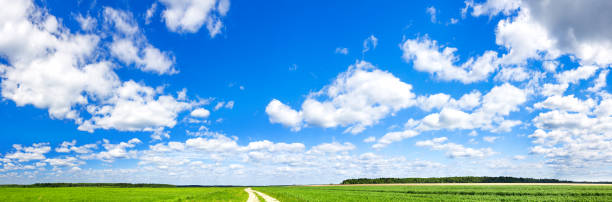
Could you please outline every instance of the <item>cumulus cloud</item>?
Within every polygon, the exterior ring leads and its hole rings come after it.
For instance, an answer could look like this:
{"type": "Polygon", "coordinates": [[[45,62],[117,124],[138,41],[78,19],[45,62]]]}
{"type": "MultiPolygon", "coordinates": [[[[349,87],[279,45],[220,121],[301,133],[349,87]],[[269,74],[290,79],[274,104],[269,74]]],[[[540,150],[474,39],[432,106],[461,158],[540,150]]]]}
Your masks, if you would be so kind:
{"type": "Polygon", "coordinates": [[[226,15],[229,10],[230,4],[230,0],[160,0],[160,3],[167,7],[162,12],[162,16],[167,27],[169,29],[174,32],[185,33],[195,33],[205,24],[211,38],[214,37],[221,32],[221,28],[223,27],[222,18],[226,15]]]}
{"type": "Polygon", "coordinates": [[[397,142],[407,138],[413,137],[419,134],[418,132],[411,130],[407,130],[405,131],[395,132],[391,132],[386,134],[381,138],[379,139],[377,143],[372,146],[372,148],[377,149],[379,149],[385,147],[390,144],[394,142],[397,142]]]}
{"type": "Polygon", "coordinates": [[[134,158],[138,155],[136,150],[130,150],[128,149],[133,148],[138,144],[143,143],[139,139],[133,138],[126,142],[121,142],[117,144],[111,144],[109,140],[103,139],[103,143],[102,145],[105,150],[98,153],[94,153],[89,155],[82,156],[83,159],[97,159],[106,162],[112,162],[116,159],[121,158],[134,158]]]}
{"type": "MultiPolygon", "coordinates": [[[[92,132],[98,128],[135,131],[140,130],[153,130],[165,127],[174,127],[177,113],[191,107],[185,102],[177,102],[172,96],[158,95],[162,92],[152,92],[151,88],[131,81],[122,82],[113,70],[115,66],[110,58],[99,58],[105,54],[101,41],[109,35],[83,34],[75,34],[61,24],[57,18],[37,6],[31,1],[6,1],[0,13],[3,13],[0,22],[0,55],[9,63],[2,66],[1,76],[2,97],[14,101],[17,106],[32,105],[38,108],[47,109],[52,118],[74,120],[80,129],[92,132]],[[144,93],[144,95],[126,95],[130,93],[144,93]],[[91,116],[83,115],[83,107],[91,116]],[[15,25],[23,28],[15,32],[15,25]],[[29,16],[41,16],[35,18],[29,16]],[[89,120],[82,118],[87,116],[89,120]]],[[[172,72],[172,68],[167,65],[168,58],[157,54],[161,52],[147,43],[130,13],[106,7],[102,13],[108,30],[113,30],[110,47],[119,44],[125,44],[131,54],[113,54],[112,51],[123,51],[119,48],[110,50],[110,56],[116,55],[118,60],[129,63],[134,56],[145,60],[149,57],[154,59],[144,63],[138,68],[164,73],[172,72]]]]}
{"type": "Polygon", "coordinates": [[[109,104],[100,106],[89,106],[88,111],[94,116],[89,120],[85,121],[78,130],[91,131],[98,128],[108,129],[112,128],[122,131],[151,131],[160,130],[166,127],[172,128],[176,124],[176,120],[178,113],[191,108],[191,104],[189,103],[178,101],[174,97],[166,95],[159,95],[155,89],[132,81],[122,83],[124,84],[117,89],[113,96],[108,100],[109,104]]]}
{"type": "Polygon", "coordinates": [[[579,99],[574,97],[574,94],[562,97],[558,96],[549,97],[544,101],[536,104],[539,108],[548,109],[539,113],[532,121],[536,129],[529,137],[533,139],[534,146],[530,149],[532,153],[542,155],[548,159],[547,163],[563,172],[575,172],[575,169],[584,168],[596,169],[597,168],[607,167],[611,165],[609,160],[612,155],[610,132],[612,128],[612,112],[612,100],[608,97],[604,97],[598,102],[591,99],[579,99]]]}
{"type": "Polygon", "coordinates": [[[312,147],[313,148],[309,152],[318,153],[333,153],[344,152],[348,151],[353,150],[356,148],[352,143],[346,142],[343,144],[341,144],[337,142],[334,142],[330,143],[325,143],[312,147]]]}
{"type": "Polygon", "coordinates": [[[268,116],[271,123],[279,123],[290,128],[295,131],[299,131],[302,126],[302,113],[295,110],[279,101],[280,100],[273,99],[266,107],[265,111],[268,116]]]}
{"type": "Polygon", "coordinates": [[[110,45],[111,54],[127,65],[133,65],[142,70],[152,72],[159,74],[174,74],[178,72],[173,68],[174,64],[174,59],[169,53],[161,51],[148,43],[145,36],[141,32],[135,20],[130,12],[114,9],[107,6],[104,10],[104,18],[107,23],[118,31],[113,36],[114,41],[110,45]]]}
{"type": "Polygon", "coordinates": [[[611,54],[612,41],[609,37],[611,32],[608,12],[603,12],[612,7],[611,3],[607,1],[594,1],[590,2],[566,0],[558,1],[529,1],[507,0],[489,0],[482,3],[466,2],[466,6],[473,8],[472,16],[488,15],[492,16],[501,13],[511,16],[500,21],[496,31],[496,43],[505,46],[509,52],[502,57],[501,62],[508,64],[516,64],[525,63],[527,59],[554,59],[563,54],[575,55],[583,64],[607,65],[612,63],[611,54]],[[515,16],[509,15],[513,13],[519,13],[515,16]]]}
{"type": "Polygon", "coordinates": [[[191,116],[201,118],[206,118],[210,115],[210,111],[207,110],[203,108],[196,108],[198,109],[194,109],[190,114],[191,116]]]}
{"type": "Polygon", "coordinates": [[[59,153],[64,153],[75,152],[80,154],[84,154],[91,153],[93,150],[98,148],[98,144],[87,144],[80,146],[76,146],[77,140],[70,141],[72,142],[65,141],[60,144],[60,147],[55,148],[55,151],[59,153]]]}
{"type": "Polygon", "coordinates": [[[488,79],[489,75],[498,69],[497,58],[497,52],[493,51],[487,51],[482,55],[476,58],[470,58],[465,62],[459,65],[455,65],[459,60],[455,53],[458,49],[451,47],[445,47],[440,51],[442,47],[438,45],[435,40],[431,40],[427,37],[405,40],[401,46],[403,53],[402,57],[407,62],[412,62],[414,70],[430,73],[436,78],[446,81],[456,80],[466,84],[488,79]]]}
{"type": "Polygon", "coordinates": [[[326,128],[341,127],[349,127],[344,131],[355,134],[376,123],[381,119],[400,110],[414,105],[414,99],[415,95],[411,92],[412,86],[401,81],[390,73],[378,69],[364,61],[360,61],[350,66],[348,70],[337,77],[332,84],[325,86],[322,90],[309,94],[302,105],[302,109],[297,111],[275,99],[268,104],[266,111],[272,123],[280,123],[295,130],[307,125],[312,125],[326,128]]]}
{"type": "Polygon", "coordinates": [[[438,113],[433,113],[423,118],[418,128],[422,130],[451,129],[472,129],[479,128],[492,130],[495,129],[494,123],[503,123],[503,117],[509,115],[510,112],[519,110],[518,106],[527,101],[527,94],[522,90],[510,84],[507,83],[502,85],[494,87],[487,94],[482,97],[482,105],[475,109],[471,114],[451,107],[444,108],[438,113]]]}
{"type": "Polygon", "coordinates": [[[436,138],[430,140],[420,141],[416,142],[416,146],[424,147],[428,147],[434,150],[442,150],[446,151],[446,155],[451,158],[463,157],[472,158],[477,157],[481,158],[490,156],[496,154],[491,148],[473,149],[475,148],[467,148],[462,145],[453,143],[447,142],[448,138],[444,137],[436,138]]]}
{"type": "Polygon", "coordinates": [[[407,123],[404,131],[386,133],[373,147],[377,149],[383,148],[392,143],[400,141],[407,138],[413,137],[424,131],[439,130],[471,130],[475,129],[488,130],[495,133],[504,132],[509,132],[514,127],[523,122],[516,120],[505,120],[504,117],[508,116],[511,112],[519,110],[519,106],[527,101],[527,94],[525,91],[507,83],[502,85],[493,87],[487,94],[481,96],[480,92],[476,91],[463,95],[461,99],[455,100],[444,94],[435,94],[431,96],[419,98],[422,108],[428,111],[434,108],[441,108],[440,112],[432,113],[417,121],[410,119],[407,123]],[[468,111],[469,112],[462,111],[461,109],[468,111]]]}
{"type": "Polygon", "coordinates": [[[46,159],[45,154],[51,151],[51,146],[50,148],[49,143],[36,143],[29,147],[25,147],[19,144],[14,144],[13,147],[16,151],[11,153],[6,154],[3,158],[8,159],[16,160],[20,162],[25,162],[35,160],[42,160],[46,159]]]}

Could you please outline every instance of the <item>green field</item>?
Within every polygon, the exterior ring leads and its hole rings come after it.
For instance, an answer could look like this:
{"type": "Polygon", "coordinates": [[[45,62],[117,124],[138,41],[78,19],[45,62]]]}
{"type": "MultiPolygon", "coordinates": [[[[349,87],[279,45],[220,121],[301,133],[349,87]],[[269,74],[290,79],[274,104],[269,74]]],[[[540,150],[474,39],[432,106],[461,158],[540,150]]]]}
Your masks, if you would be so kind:
{"type": "Polygon", "coordinates": [[[115,188],[93,187],[61,187],[59,188],[0,188],[0,201],[230,201],[243,202],[247,200],[248,196],[243,187],[213,188],[115,188]]]}
{"type": "MultiPolygon", "coordinates": [[[[285,186],[253,187],[254,190],[260,191],[284,202],[303,201],[612,201],[612,186],[545,185],[412,185],[410,186],[321,186],[317,187],[303,186],[285,186]]],[[[2,187],[0,191],[0,201],[238,201],[243,202],[247,200],[248,196],[243,187],[180,188],[127,188],[105,187],[69,187],[47,188],[24,188],[2,187]]],[[[262,202],[262,198],[258,197],[262,202]]]]}
{"type": "Polygon", "coordinates": [[[426,186],[332,186],[314,187],[298,186],[276,187],[255,187],[254,189],[265,193],[283,202],[304,201],[612,201],[612,186],[593,186],[549,185],[496,185],[492,186],[482,185],[471,186],[467,185],[434,186],[430,185],[426,186]]]}

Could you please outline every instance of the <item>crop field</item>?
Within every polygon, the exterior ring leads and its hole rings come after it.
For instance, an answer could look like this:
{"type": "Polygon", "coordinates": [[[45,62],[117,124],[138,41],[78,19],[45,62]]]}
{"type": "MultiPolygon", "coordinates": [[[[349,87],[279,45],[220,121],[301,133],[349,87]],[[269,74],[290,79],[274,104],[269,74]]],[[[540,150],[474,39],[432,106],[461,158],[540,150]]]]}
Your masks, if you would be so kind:
{"type": "MultiPolygon", "coordinates": [[[[394,186],[382,185],[353,185],[331,186],[282,186],[252,187],[252,189],[270,197],[284,202],[305,201],[455,201],[612,201],[612,186],[606,185],[529,185],[519,184],[515,185],[493,184],[482,185],[460,184],[444,185],[434,184],[422,185],[398,185],[394,186]]],[[[243,202],[248,200],[249,196],[244,187],[178,188],[128,188],[106,187],[65,187],[25,188],[4,187],[0,189],[0,201],[239,201],[243,202]]],[[[253,197],[262,202],[266,201],[260,194],[253,197]]]]}
{"type": "Polygon", "coordinates": [[[412,185],[410,186],[319,186],[315,187],[303,186],[269,187],[257,187],[252,189],[263,192],[283,202],[304,201],[612,201],[612,186],[554,185],[439,185],[412,185]]]}
{"type": "Polygon", "coordinates": [[[94,187],[61,187],[59,188],[0,188],[0,201],[94,201],[230,201],[243,202],[247,200],[248,195],[243,188],[238,187],[186,188],[116,188],[94,187]]]}

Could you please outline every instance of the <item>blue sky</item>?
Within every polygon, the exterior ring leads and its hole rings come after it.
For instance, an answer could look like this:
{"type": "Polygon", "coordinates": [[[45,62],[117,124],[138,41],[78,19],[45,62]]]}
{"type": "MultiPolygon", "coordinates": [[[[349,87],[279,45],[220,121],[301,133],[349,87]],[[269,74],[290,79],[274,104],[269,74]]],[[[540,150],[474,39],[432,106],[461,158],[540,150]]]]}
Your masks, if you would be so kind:
{"type": "Polygon", "coordinates": [[[181,184],[294,184],[337,183],[346,178],[375,177],[490,176],[510,176],[580,180],[611,180],[612,138],[612,98],[607,80],[612,56],[611,19],[605,10],[612,5],[604,0],[588,3],[570,1],[548,2],[501,0],[453,2],[427,1],[393,2],[359,1],[260,2],[226,0],[84,1],[67,2],[54,0],[36,1],[1,1],[0,16],[0,84],[2,95],[0,119],[0,183],[67,182],[147,182],[181,184]]]}

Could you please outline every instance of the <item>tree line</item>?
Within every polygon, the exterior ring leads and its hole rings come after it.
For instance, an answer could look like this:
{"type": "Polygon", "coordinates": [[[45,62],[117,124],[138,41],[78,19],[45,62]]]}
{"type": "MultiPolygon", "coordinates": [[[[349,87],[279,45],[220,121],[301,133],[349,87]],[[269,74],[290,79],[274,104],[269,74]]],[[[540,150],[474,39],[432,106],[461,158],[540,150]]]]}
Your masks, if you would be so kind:
{"type": "Polygon", "coordinates": [[[465,176],[459,177],[442,177],[420,178],[378,178],[372,179],[368,178],[350,179],[345,180],[340,184],[379,184],[402,183],[570,183],[573,181],[567,181],[555,179],[537,179],[533,178],[511,177],[500,176],[498,177],[487,177],[465,176]]]}

